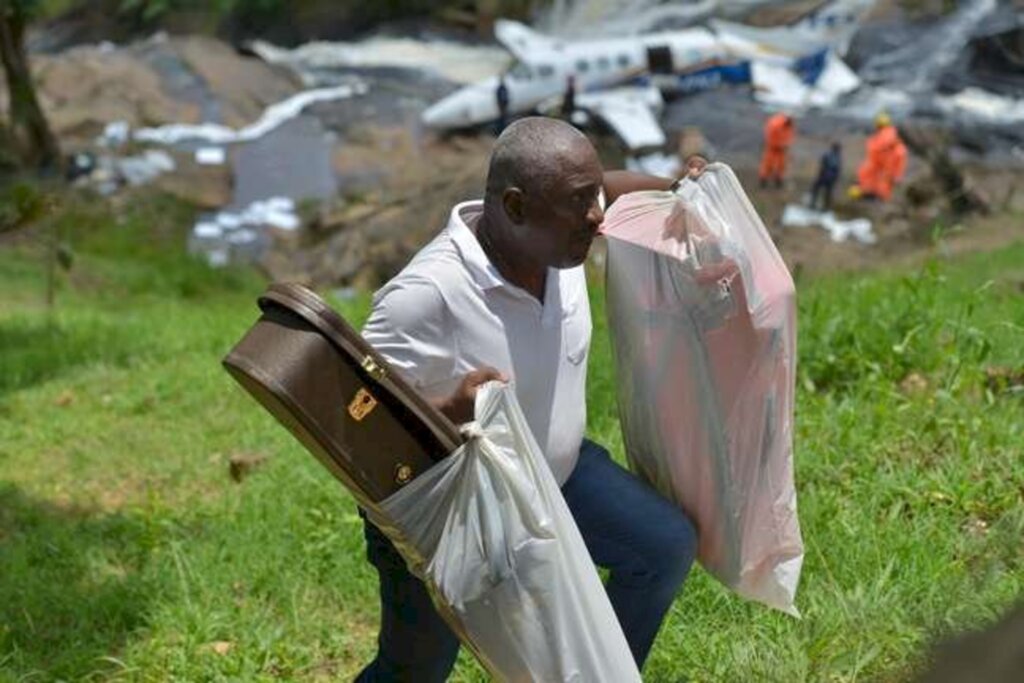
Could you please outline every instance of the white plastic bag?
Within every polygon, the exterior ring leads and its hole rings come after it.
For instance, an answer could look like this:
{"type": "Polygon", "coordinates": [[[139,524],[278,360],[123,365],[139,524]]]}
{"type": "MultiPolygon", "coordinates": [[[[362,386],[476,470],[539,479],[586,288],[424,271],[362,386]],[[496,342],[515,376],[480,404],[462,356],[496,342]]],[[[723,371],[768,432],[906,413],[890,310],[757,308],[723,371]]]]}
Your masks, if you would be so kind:
{"type": "Polygon", "coordinates": [[[380,504],[381,515],[370,513],[374,522],[398,544],[413,573],[425,580],[441,612],[496,680],[515,682],[627,683],[641,680],[630,651],[598,575],[557,484],[526,423],[511,387],[492,382],[479,389],[476,401],[476,421],[462,428],[469,442],[380,504]]]}
{"type": "Polygon", "coordinates": [[[619,198],[607,212],[603,229],[608,242],[607,309],[619,380],[619,409],[631,469],[684,509],[697,526],[701,564],[727,586],[746,597],[797,616],[794,599],[803,557],[792,471],[792,433],[795,372],[795,289],[786,267],[732,171],[726,165],[711,164],[698,181],[685,181],[677,192],[639,192],[619,198]]]}

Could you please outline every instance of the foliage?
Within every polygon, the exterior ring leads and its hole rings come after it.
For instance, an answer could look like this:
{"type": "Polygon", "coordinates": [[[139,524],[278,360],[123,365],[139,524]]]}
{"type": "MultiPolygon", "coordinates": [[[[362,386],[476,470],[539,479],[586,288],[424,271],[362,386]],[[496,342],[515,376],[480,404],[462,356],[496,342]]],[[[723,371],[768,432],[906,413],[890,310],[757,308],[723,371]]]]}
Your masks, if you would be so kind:
{"type": "MultiPolygon", "coordinates": [[[[132,201],[121,219],[102,205],[76,198],[64,202],[57,218],[77,255],[75,268],[62,279],[55,328],[46,329],[39,307],[40,270],[20,247],[0,251],[0,500],[0,680],[350,680],[373,653],[377,610],[374,573],[364,558],[360,519],[339,485],[220,370],[219,360],[257,316],[254,300],[263,282],[244,271],[213,271],[183,254],[185,210],[160,197],[132,201]],[[228,475],[228,458],[238,452],[270,455],[269,462],[236,485],[228,475]]],[[[667,619],[644,675],[648,681],[904,681],[920,666],[925,646],[936,636],[992,620],[1024,591],[1021,394],[986,386],[986,366],[1024,367],[1024,305],[1018,291],[1024,279],[1024,244],[995,253],[928,265],[910,272],[848,275],[808,280],[800,292],[800,382],[796,431],[796,470],[807,555],[798,604],[805,617],[798,621],[739,600],[696,569],[667,619]]],[[[593,287],[595,332],[589,389],[590,433],[622,456],[616,416],[615,382],[599,287],[593,287]]],[[[464,652],[453,681],[484,681],[480,668],[464,652]]],[[[340,309],[357,324],[367,310],[365,297],[340,309]]]]}
{"type": "Polygon", "coordinates": [[[41,218],[46,209],[46,197],[44,192],[34,183],[19,181],[0,187],[0,233],[16,230],[29,224],[41,218]]]}

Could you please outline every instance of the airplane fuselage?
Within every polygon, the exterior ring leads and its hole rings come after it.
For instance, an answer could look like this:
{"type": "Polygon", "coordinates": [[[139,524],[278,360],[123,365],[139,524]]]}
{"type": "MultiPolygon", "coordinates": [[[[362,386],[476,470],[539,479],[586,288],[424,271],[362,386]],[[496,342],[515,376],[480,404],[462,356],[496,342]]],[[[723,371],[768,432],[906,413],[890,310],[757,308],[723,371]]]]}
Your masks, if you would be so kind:
{"type": "MultiPolygon", "coordinates": [[[[509,96],[508,114],[517,114],[529,111],[565,93],[571,75],[577,92],[598,90],[630,82],[645,74],[670,74],[686,72],[730,58],[712,32],[702,27],[680,31],[652,34],[625,39],[611,39],[568,43],[550,42],[518,61],[504,76],[509,96]]],[[[495,120],[499,115],[496,93],[500,77],[495,76],[462,88],[427,109],[423,116],[424,123],[435,128],[467,127],[495,120]]]]}
{"type": "MultiPolygon", "coordinates": [[[[624,37],[565,41],[538,34],[520,23],[498,20],[495,34],[518,60],[504,76],[508,94],[508,115],[528,112],[566,92],[570,76],[578,93],[602,90],[629,83],[641,76],[650,76],[655,84],[671,75],[686,75],[692,82],[688,84],[684,80],[682,90],[712,87],[722,79],[716,68],[759,62],[799,68],[798,61],[847,44],[863,14],[872,6],[874,0],[831,0],[791,25],[772,29],[760,29],[713,21],[710,28],[701,27],[624,37]]],[[[499,119],[497,92],[500,76],[495,76],[457,90],[428,108],[421,117],[426,126],[438,129],[468,127],[499,119]]]]}

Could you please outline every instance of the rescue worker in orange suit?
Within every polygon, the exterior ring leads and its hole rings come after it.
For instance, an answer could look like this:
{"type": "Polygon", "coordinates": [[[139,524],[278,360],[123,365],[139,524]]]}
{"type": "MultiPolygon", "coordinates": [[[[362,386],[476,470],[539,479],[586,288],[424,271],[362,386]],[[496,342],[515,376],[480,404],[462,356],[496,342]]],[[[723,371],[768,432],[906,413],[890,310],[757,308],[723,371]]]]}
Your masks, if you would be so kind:
{"type": "Polygon", "coordinates": [[[876,198],[887,202],[891,197],[894,186],[903,178],[906,168],[907,150],[889,116],[882,112],[875,119],[876,132],[866,140],[865,158],[858,170],[858,184],[850,194],[854,197],[876,198]]]}
{"type": "Polygon", "coordinates": [[[764,127],[764,150],[759,171],[760,185],[765,188],[770,181],[774,181],[776,187],[782,187],[783,179],[785,174],[788,149],[793,142],[795,135],[795,127],[792,118],[786,114],[778,113],[769,117],[764,127]]]}

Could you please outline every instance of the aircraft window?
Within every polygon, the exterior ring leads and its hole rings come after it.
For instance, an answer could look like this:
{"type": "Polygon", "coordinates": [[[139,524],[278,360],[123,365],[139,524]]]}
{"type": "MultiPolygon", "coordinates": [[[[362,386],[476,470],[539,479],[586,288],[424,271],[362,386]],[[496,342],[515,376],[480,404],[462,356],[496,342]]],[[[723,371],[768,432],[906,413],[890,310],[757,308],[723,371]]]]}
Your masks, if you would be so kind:
{"type": "Polygon", "coordinates": [[[554,75],[554,70],[552,66],[548,65],[540,65],[538,68],[538,76],[542,78],[549,78],[554,75]]]}
{"type": "Polygon", "coordinates": [[[589,65],[586,61],[581,59],[576,62],[576,70],[579,72],[584,73],[589,70],[589,65]]]}
{"type": "Polygon", "coordinates": [[[630,66],[630,58],[626,55],[619,55],[616,60],[617,65],[624,68],[630,66]]]}
{"type": "Polygon", "coordinates": [[[597,60],[597,65],[598,69],[602,70],[606,70],[610,68],[610,62],[608,58],[604,57],[599,57],[597,60]]]}
{"type": "Polygon", "coordinates": [[[529,80],[533,77],[531,71],[528,65],[519,62],[510,72],[509,71],[511,78],[518,80],[529,80]]]}

